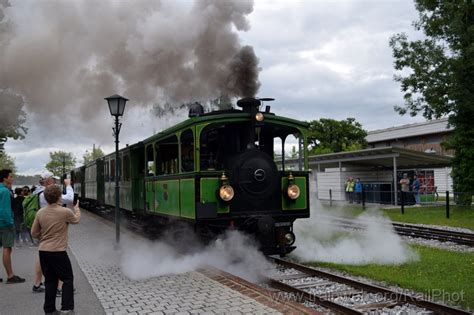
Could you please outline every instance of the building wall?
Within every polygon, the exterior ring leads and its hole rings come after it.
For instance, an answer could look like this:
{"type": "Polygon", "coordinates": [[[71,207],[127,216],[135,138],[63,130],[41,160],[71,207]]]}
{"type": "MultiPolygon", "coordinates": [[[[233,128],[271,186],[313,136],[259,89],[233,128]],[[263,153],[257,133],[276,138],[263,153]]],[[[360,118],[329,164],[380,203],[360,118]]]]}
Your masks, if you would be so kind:
{"type": "Polygon", "coordinates": [[[448,126],[448,121],[445,117],[445,119],[436,120],[419,123],[393,127],[379,130],[369,131],[366,139],[370,148],[377,148],[389,146],[405,148],[423,152],[430,152],[442,155],[454,156],[454,150],[445,150],[440,144],[444,142],[451,136],[454,131],[452,127],[448,126]]]}
{"type": "Polygon", "coordinates": [[[447,191],[452,191],[453,189],[453,183],[452,178],[450,174],[452,169],[449,167],[445,167],[447,168],[438,168],[434,169],[435,186],[437,187],[437,190],[439,194],[443,194],[447,191]]]}
{"type": "MultiPolygon", "coordinates": [[[[393,182],[392,171],[387,170],[379,171],[343,167],[340,172],[338,168],[328,168],[320,172],[316,172],[315,183],[311,183],[312,192],[314,188],[316,195],[319,200],[329,200],[330,196],[329,189],[332,193],[332,200],[337,201],[345,201],[346,197],[345,196],[344,183],[348,177],[359,178],[362,183],[391,183],[393,188],[393,182]]],[[[425,169],[419,169],[420,172],[434,170],[434,184],[437,188],[437,190],[440,195],[444,195],[447,190],[452,192],[452,179],[450,175],[451,171],[450,167],[445,168],[425,169]]],[[[402,172],[405,170],[401,169],[398,171],[402,172]]]]}
{"type": "Polygon", "coordinates": [[[380,142],[373,142],[369,143],[369,147],[376,148],[386,147],[388,146],[405,148],[422,152],[436,153],[441,155],[454,156],[454,150],[447,150],[442,147],[441,143],[447,140],[448,135],[444,134],[435,134],[431,135],[419,136],[401,139],[393,139],[387,140],[380,142]]]}

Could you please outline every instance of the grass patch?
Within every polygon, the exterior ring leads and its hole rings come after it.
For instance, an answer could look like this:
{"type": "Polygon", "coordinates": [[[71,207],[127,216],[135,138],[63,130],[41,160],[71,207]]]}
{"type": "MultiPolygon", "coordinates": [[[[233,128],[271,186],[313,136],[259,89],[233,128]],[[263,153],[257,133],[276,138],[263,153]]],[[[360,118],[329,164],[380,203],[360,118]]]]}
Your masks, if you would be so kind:
{"type": "Polygon", "coordinates": [[[405,214],[401,214],[400,209],[386,209],[382,210],[384,214],[388,216],[391,220],[410,223],[416,223],[440,225],[468,228],[474,230],[474,209],[471,209],[464,207],[451,206],[450,211],[450,218],[446,219],[446,210],[444,206],[422,206],[424,207],[409,208],[405,208],[405,214]]]}
{"type": "MultiPolygon", "coordinates": [[[[377,264],[355,265],[350,265],[330,263],[314,262],[309,264],[315,266],[328,267],[348,272],[355,275],[365,276],[374,279],[381,280],[394,285],[398,285],[404,288],[412,289],[425,294],[440,292],[451,293],[452,301],[463,292],[461,301],[457,301],[453,304],[474,309],[474,253],[461,253],[421,246],[413,245],[412,248],[418,252],[420,257],[419,261],[406,263],[399,265],[381,265],[377,264]]],[[[450,300],[446,296],[445,301],[450,300]]]]}

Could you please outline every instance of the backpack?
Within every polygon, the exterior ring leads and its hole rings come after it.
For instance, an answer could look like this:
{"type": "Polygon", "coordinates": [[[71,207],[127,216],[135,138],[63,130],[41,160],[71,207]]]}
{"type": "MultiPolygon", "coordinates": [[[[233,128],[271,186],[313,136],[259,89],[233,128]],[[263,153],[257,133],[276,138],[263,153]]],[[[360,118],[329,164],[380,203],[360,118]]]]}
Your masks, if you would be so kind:
{"type": "Polygon", "coordinates": [[[22,204],[23,205],[24,217],[24,223],[27,228],[31,229],[31,228],[36,216],[36,214],[40,207],[40,204],[39,195],[44,192],[40,192],[39,194],[31,194],[26,197],[25,198],[22,204]]]}

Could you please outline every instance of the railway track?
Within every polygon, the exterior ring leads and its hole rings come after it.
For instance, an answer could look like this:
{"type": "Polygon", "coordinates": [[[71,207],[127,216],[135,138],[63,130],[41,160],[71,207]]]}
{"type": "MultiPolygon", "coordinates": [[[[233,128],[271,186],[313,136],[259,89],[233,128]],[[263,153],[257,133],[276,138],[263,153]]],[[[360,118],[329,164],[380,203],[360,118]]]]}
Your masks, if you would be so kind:
{"type": "MultiPolygon", "coordinates": [[[[405,223],[392,223],[391,225],[397,234],[404,236],[408,236],[418,238],[437,240],[443,242],[451,242],[462,245],[474,247],[474,233],[459,232],[427,227],[405,223]]],[[[365,226],[352,219],[328,217],[323,217],[323,220],[327,220],[331,223],[340,227],[347,228],[363,229],[365,226]]]]}
{"type": "Polygon", "coordinates": [[[433,239],[438,240],[444,242],[451,242],[472,247],[474,247],[474,233],[468,233],[452,231],[426,227],[422,227],[410,224],[398,223],[391,223],[397,233],[400,235],[416,237],[429,239],[433,239]]]}
{"type": "Polygon", "coordinates": [[[266,280],[271,287],[287,294],[293,299],[308,306],[316,304],[328,309],[337,314],[471,314],[462,310],[436,303],[423,298],[409,295],[351,279],[327,272],[318,270],[279,258],[269,256],[277,265],[277,273],[266,280]],[[396,310],[397,306],[405,310],[396,310]]]}
{"type": "MultiPolygon", "coordinates": [[[[204,266],[199,271],[207,276],[259,301],[267,305],[278,309],[287,314],[312,314],[321,312],[321,307],[333,314],[465,314],[472,313],[430,301],[421,297],[409,295],[374,285],[365,283],[324,271],[319,270],[276,257],[268,256],[276,265],[276,271],[266,278],[266,284],[272,289],[269,290],[211,266],[204,266]]],[[[127,228],[143,236],[148,234],[139,227],[131,223],[127,228]]],[[[112,221],[113,217],[109,211],[96,211],[100,216],[107,220],[112,221]]]]}

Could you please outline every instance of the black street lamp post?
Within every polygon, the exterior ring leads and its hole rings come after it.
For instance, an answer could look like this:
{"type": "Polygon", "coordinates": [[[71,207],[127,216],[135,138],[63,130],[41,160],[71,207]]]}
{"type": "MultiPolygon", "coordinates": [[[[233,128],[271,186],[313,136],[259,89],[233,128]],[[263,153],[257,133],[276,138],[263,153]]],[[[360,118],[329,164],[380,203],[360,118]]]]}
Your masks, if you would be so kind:
{"type": "Polygon", "coordinates": [[[123,115],[126,103],[129,100],[119,95],[114,95],[104,99],[107,100],[110,112],[111,115],[115,117],[115,125],[113,128],[113,134],[115,137],[115,215],[116,237],[116,244],[118,247],[120,240],[120,209],[119,186],[119,156],[118,152],[119,144],[119,136],[120,130],[122,123],[119,122],[119,118],[123,115]]]}
{"type": "Polygon", "coordinates": [[[65,167],[66,160],[66,156],[64,153],[62,156],[62,170],[63,176],[66,176],[65,167]]]}
{"type": "Polygon", "coordinates": [[[62,162],[62,174],[63,174],[61,178],[63,179],[63,184],[62,182],[63,188],[63,194],[66,194],[66,187],[64,183],[64,179],[68,178],[67,177],[65,169],[66,158],[66,154],[64,153],[61,158],[62,162]]]}

